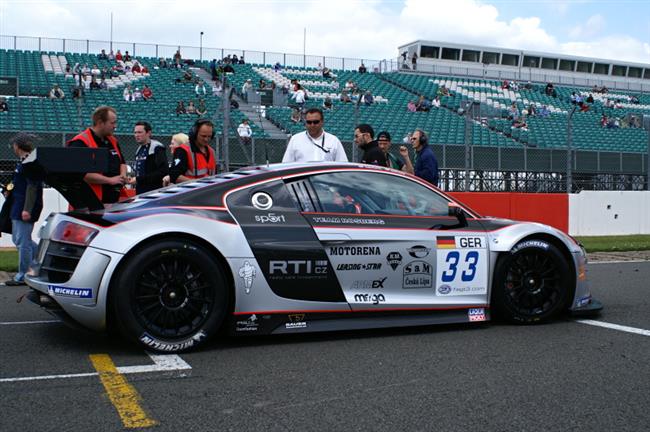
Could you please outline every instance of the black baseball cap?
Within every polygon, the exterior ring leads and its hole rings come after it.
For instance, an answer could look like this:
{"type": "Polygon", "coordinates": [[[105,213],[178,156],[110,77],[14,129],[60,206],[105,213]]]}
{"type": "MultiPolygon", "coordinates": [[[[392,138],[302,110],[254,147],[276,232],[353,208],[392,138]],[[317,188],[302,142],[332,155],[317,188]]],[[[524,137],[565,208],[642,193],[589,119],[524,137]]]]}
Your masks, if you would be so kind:
{"type": "Polygon", "coordinates": [[[381,131],[377,136],[377,140],[385,139],[389,141],[391,141],[391,137],[388,131],[381,131]]]}

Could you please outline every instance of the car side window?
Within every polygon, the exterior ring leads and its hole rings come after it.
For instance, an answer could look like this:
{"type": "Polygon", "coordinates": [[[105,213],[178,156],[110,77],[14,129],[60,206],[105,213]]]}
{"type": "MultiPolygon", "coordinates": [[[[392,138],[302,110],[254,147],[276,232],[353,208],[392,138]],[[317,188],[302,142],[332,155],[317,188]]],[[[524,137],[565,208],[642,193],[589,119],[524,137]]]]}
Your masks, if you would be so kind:
{"type": "Polygon", "coordinates": [[[324,212],[364,214],[399,215],[434,216],[448,216],[448,200],[444,197],[416,182],[407,178],[389,174],[357,171],[326,173],[309,177],[312,187],[324,212]]]}

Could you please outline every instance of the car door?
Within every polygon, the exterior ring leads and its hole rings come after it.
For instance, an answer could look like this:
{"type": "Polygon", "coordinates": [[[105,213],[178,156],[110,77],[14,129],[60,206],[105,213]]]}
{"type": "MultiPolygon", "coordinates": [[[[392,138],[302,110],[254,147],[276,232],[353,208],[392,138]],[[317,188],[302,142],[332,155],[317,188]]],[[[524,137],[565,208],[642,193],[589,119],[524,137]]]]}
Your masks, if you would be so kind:
{"type": "Polygon", "coordinates": [[[319,173],[287,185],[300,205],[303,215],[310,223],[324,248],[348,302],[354,310],[448,309],[487,305],[488,263],[489,256],[486,234],[480,223],[470,218],[467,226],[462,226],[458,218],[449,216],[449,200],[417,179],[393,173],[369,170],[353,170],[319,173]]]}

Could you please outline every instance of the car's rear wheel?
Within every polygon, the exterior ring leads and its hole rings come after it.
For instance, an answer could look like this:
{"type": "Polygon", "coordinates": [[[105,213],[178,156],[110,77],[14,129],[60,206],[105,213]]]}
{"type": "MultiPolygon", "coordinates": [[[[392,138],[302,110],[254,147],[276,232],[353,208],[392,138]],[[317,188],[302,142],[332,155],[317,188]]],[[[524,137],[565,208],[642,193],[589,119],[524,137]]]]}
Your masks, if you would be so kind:
{"type": "Polygon", "coordinates": [[[498,316],[512,322],[525,323],[545,322],[567,308],[572,298],[574,290],[574,282],[570,272],[570,267],[557,247],[545,240],[525,240],[517,244],[510,252],[500,256],[495,267],[494,281],[492,293],[492,305],[498,316]]]}
{"type": "Polygon", "coordinates": [[[160,241],[146,246],[130,256],[113,284],[110,299],[112,310],[112,318],[124,336],[150,349],[166,352],[179,352],[195,348],[206,341],[217,332],[226,314],[229,291],[222,266],[202,246],[190,241],[179,239],[160,241]]]}

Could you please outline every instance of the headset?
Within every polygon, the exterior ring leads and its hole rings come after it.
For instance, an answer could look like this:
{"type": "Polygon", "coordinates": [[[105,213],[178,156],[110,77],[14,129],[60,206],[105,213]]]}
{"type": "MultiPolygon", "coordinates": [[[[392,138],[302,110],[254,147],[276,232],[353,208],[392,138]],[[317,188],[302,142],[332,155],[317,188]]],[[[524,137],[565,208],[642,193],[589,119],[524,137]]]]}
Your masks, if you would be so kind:
{"type": "Polygon", "coordinates": [[[428,136],[424,131],[420,129],[417,129],[413,132],[420,132],[419,143],[423,146],[428,144],[428,136]]]}
{"type": "Polygon", "coordinates": [[[207,124],[213,127],[213,131],[212,134],[211,139],[215,139],[215,130],[214,125],[211,120],[207,119],[197,119],[193,125],[190,129],[188,133],[190,144],[194,145],[196,141],[197,135],[199,130],[202,125],[207,124]]]}

